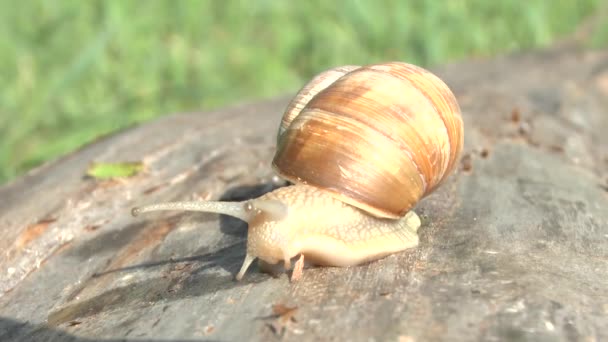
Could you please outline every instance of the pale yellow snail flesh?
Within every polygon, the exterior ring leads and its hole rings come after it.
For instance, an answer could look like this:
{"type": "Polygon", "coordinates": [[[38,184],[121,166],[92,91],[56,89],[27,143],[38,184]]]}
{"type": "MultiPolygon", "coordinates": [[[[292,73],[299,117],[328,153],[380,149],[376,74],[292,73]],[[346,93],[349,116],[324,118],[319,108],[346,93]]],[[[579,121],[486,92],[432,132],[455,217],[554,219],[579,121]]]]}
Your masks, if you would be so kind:
{"type": "Polygon", "coordinates": [[[406,63],[391,62],[360,67],[350,66],[334,68],[319,75],[303,88],[288,107],[279,128],[277,151],[272,164],[278,174],[295,184],[277,189],[255,199],[241,202],[224,202],[208,201],[163,203],[134,208],[133,214],[159,210],[187,210],[219,213],[236,217],[249,223],[246,258],[236,277],[239,281],[256,257],[269,264],[284,263],[286,269],[291,269],[291,259],[299,256],[291,280],[301,277],[304,258],[318,265],[351,266],[374,260],[418,245],[417,231],[421,223],[412,209],[418,201],[437,187],[455,168],[463,146],[463,126],[459,108],[454,96],[445,83],[425,69],[406,63]]]}

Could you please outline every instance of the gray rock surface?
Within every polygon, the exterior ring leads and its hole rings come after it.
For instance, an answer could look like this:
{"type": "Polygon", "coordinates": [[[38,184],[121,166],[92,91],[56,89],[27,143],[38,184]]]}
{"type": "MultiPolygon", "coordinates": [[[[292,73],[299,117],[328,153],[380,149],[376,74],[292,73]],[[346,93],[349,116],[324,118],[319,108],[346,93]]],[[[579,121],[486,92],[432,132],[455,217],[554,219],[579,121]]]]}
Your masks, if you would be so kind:
{"type": "Polygon", "coordinates": [[[465,62],[434,69],[455,91],[465,118],[465,152],[459,169],[443,186],[416,206],[423,219],[420,247],[354,268],[308,268],[300,282],[290,283],[286,274],[274,278],[253,268],[240,283],[233,280],[243,258],[247,226],[237,220],[212,214],[167,212],[132,218],[129,211],[132,206],[159,201],[202,198],[234,200],[254,197],[280,185],[269,168],[278,120],[289,97],[210,112],[167,116],[99,140],[63,158],[39,168],[0,189],[0,341],[183,340],[296,340],[377,341],[469,340],[608,341],[608,51],[554,50],[465,62]],[[90,162],[145,161],[147,172],[122,181],[98,181],[84,176],[90,162]]]}

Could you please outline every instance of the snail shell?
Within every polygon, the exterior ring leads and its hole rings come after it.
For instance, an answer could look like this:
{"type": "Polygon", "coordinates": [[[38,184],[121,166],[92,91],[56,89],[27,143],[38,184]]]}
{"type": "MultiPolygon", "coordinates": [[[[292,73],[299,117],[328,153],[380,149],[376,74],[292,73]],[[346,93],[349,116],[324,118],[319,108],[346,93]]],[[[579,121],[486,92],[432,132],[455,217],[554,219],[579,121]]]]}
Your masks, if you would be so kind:
{"type": "Polygon", "coordinates": [[[277,149],[272,165],[277,173],[291,182],[308,184],[326,190],[338,199],[379,217],[394,218],[402,217],[422,198],[432,192],[455,168],[463,147],[463,124],[459,106],[453,94],[443,81],[425,69],[401,61],[359,67],[348,66],[331,69],[319,75],[303,88],[289,105],[281,121],[277,149]]]}

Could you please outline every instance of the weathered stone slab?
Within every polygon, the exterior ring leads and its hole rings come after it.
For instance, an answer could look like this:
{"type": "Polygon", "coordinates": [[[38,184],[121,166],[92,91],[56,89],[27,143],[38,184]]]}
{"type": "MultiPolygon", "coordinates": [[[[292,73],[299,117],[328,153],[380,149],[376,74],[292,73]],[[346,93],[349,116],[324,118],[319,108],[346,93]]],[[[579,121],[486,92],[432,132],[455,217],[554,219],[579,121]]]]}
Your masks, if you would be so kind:
{"type": "Polygon", "coordinates": [[[465,118],[465,154],[458,172],[440,189],[417,205],[423,220],[420,247],[356,268],[308,268],[300,282],[290,283],[286,274],[276,278],[251,270],[240,283],[232,280],[244,256],[246,225],[234,219],[208,214],[166,212],[134,218],[129,213],[131,206],[158,201],[203,198],[235,200],[254,197],[281,185],[269,168],[279,116],[289,97],[211,112],[169,116],[107,137],[55,162],[42,167],[0,189],[0,275],[0,341],[48,341],[132,340],[264,340],[272,338],[307,340],[459,340],[603,341],[608,339],[608,73],[608,51],[553,50],[534,53],[461,63],[434,70],[455,90],[465,118]],[[146,173],[124,181],[100,182],[83,176],[90,162],[143,160],[148,167],[146,173]]]}

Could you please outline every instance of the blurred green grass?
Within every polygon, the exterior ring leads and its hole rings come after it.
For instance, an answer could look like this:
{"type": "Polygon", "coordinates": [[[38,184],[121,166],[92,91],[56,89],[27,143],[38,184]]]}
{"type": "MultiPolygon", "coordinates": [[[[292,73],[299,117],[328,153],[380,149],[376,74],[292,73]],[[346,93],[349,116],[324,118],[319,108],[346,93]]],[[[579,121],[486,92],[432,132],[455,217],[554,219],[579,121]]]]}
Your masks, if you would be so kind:
{"type": "MultiPolygon", "coordinates": [[[[541,0],[524,2],[515,0],[385,1],[274,1],[260,0],[238,1],[142,1],[117,0],[97,1],[66,0],[60,1],[23,1],[1,0],[0,5],[0,78],[2,86],[0,97],[0,185],[42,162],[69,152],[99,136],[160,115],[182,111],[203,110],[296,90],[311,76],[328,67],[350,63],[362,64],[387,60],[402,60],[426,66],[471,56],[488,56],[504,52],[545,46],[576,29],[583,19],[597,11],[602,0],[559,1],[541,0]]],[[[592,38],[596,45],[605,44],[608,26],[603,23],[592,38]]]]}

